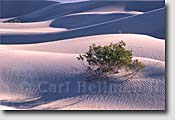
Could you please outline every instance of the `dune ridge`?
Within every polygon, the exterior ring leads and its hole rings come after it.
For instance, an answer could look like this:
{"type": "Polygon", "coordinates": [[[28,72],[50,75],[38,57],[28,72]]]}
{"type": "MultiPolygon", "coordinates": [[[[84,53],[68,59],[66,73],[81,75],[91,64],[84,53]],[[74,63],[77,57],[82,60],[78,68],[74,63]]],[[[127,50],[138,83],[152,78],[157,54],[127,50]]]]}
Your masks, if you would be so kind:
{"type": "Polygon", "coordinates": [[[143,34],[159,38],[164,39],[165,39],[166,35],[165,34],[165,8],[160,8],[162,9],[158,9],[142,14],[133,16],[119,20],[114,20],[103,23],[87,26],[70,30],[68,30],[64,32],[55,33],[51,33],[39,35],[40,34],[30,35],[26,35],[28,34],[22,35],[1,35],[1,38],[0,43],[3,44],[26,44],[35,43],[52,41],[57,40],[61,40],[70,38],[74,38],[79,37],[96,35],[105,34],[127,33],[139,34],[143,34]],[[151,19],[154,17],[156,19],[151,19]],[[25,40],[25,41],[23,40],[24,38],[25,40]],[[112,27],[115,26],[117,27],[112,27]],[[15,42],[14,40],[15,38],[15,42]]]}
{"type": "Polygon", "coordinates": [[[42,43],[35,44],[19,45],[1,45],[0,47],[2,48],[14,50],[23,50],[38,51],[42,52],[61,53],[69,53],[78,54],[85,53],[88,49],[89,45],[95,43],[98,45],[108,45],[111,43],[116,43],[122,40],[126,42],[127,46],[125,47],[128,49],[132,49],[135,56],[145,57],[154,59],[162,61],[165,61],[165,40],[163,40],[159,39],[144,35],[134,34],[108,34],[106,35],[100,35],[94,36],[82,37],[70,39],[66,39],[61,41],[57,41],[42,43]]]}
{"type": "Polygon", "coordinates": [[[71,3],[58,3],[53,5],[34,12],[27,15],[22,16],[17,18],[24,22],[35,22],[52,19],[58,17],[60,17],[67,14],[83,12],[88,11],[92,11],[92,10],[101,8],[105,9],[114,7],[116,8],[111,10],[122,9],[126,11],[132,11],[132,10],[136,11],[140,11],[144,12],[154,10],[152,9],[157,9],[165,6],[164,3],[164,1],[160,2],[152,2],[146,1],[148,2],[142,1],[138,2],[124,1],[83,1],[85,2],[71,3]],[[49,16],[45,13],[48,13],[49,10],[49,16]]]}

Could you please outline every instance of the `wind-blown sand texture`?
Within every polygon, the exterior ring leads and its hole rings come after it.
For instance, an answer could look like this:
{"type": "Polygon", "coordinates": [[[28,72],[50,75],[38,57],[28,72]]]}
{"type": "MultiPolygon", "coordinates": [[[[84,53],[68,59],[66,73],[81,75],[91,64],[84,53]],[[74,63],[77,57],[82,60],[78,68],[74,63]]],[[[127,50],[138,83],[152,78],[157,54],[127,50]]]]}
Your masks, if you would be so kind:
{"type": "MultiPolygon", "coordinates": [[[[30,1],[20,3],[29,7],[22,12],[23,6],[19,6],[19,3],[11,1],[3,3],[3,11],[7,10],[0,15],[0,90],[0,109],[5,110],[165,110],[165,37],[165,9],[164,2],[152,1],[143,2],[93,1],[63,3],[51,1],[40,1],[30,1]],[[137,59],[143,63],[145,67],[133,78],[126,81],[116,76],[112,76],[108,79],[92,81],[89,81],[86,75],[86,68],[76,57],[80,54],[84,53],[88,50],[88,46],[94,43],[98,45],[107,45],[121,41],[126,42],[126,49],[132,49],[133,53],[133,59],[137,59]],[[16,19],[20,20],[20,23],[7,23],[16,19]],[[12,5],[15,10],[7,9],[12,5]]],[[[125,74],[122,71],[119,76],[125,74]]]]}

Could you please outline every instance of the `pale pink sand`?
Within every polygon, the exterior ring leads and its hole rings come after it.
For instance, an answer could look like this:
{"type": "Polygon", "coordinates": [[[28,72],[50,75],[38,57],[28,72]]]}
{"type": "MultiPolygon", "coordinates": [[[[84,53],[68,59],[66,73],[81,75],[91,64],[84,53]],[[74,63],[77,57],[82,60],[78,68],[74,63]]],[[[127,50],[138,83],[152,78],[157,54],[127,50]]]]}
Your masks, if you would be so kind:
{"type": "Polygon", "coordinates": [[[58,41],[43,43],[36,44],[18,45],[10,45],[0,46],[0,48],[2,48],[14,50],[24,50],[39,51],[44,52],[63,53],[72,53],[77,54],[84,53],[88,50],[88,46],[94,43],[98,45],[108,45],[111,43],[117,43],[121,40],[123,40],[127,44],[126,48],[128,49],[132,49],[133,51],[134,56],[151,58],[154,59],[164,61],[165,59],[165,41],[152,37],[146,35],[132,34],[108,34],[106,35],[98,35],[85,37],[81,37],[77,38],[69,39],[58,41]]]}
{"type": "MultiPolygon", "coordinates": [[[[57,85],[73,79],[72,72],[73,68],[77,68],[83,71],[84,69],[82,65],[76,58],[77,54],[52,53],[44,52],[29,51],[17,50],[5,50],[4,48],[0,50],[1,63],[0,64],[0,72],[1,80],[0,78],[1,85],[5,85],[9,87],[6,88],[0,87],[0,93],[4,96],[0,96],[0,100],[4,100],[8,101],[13,102],[35,101],[41,97],[37,88],[43,81],[50,83],[50,79],[53,82],[51,75],[59,75],[60,78],[55,79],[55,85],[57,85]],[[25,83],[26,81],[30,87],[22,87],[21,84],[25,83]],[[13,98],[9,98],[9,96],[16,96],[13,98]],[[50,75],[44,78],[45,74],[50,75]]],[[[149,109],[165,109],[165,79],[164,75],[165,67],[165,63],[160,61],[146,58],[136,58],[144,63],[145,67],[143,71],[139,73],[136,77],[127,82],[123,84],[118,85],[120,94],[116,91],[112,94],[100,93],[89,95],[88,93],[86,94],[76,93],[76,91],[72,90],[66,94],[63,95],[63,98],[54,101],[50,103],[44,103],[40,105],[29,108],[28,109],[82,109],[118,109],[116,110],[125,109],[135,109],[133,110],[142,109],[144,110],[149,109]],[[128,91],[122,91],[124,87],[128,91]],[[71,95],[75,96],[67,97],[71,95]],[[128,92],[131,90],[133,92],[128,92]],[[153,77],[150,76],[153,75],[153,77]]],[[[84,78],[78,75],[70,84],[72,84],[77,80],[83,80],[84,78]]],[[[79,86],[74,85],[74,89],[79,86]]],[[[25,109],[25,107],[20,107],[20,109],[25,109]]],[[[15,107],[14,105],[10,107],[15,107]]]]}
{"type": "Polygon", "coordinates": [[[4,35],[11,34],[41,34],[48,33],[59,32],[66,31],[66,29],[64,28],[55,28],[49,27],[49,26],[52,21],[53,20],[49,20],[49,21],[38,22],[28,23],[0,23],[0,34],[6,34],[4,35]]]}

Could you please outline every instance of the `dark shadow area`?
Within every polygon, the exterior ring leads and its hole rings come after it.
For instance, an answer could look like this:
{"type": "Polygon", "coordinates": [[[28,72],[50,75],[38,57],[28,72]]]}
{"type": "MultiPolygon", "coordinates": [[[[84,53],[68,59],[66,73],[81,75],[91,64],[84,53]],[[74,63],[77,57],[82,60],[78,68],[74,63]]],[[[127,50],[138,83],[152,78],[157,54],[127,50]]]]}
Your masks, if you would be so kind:
{"type": "Polygon", "coordinates": [[[36,0],[0,0],[0,5],[1,9],[0,14],[0,18],[8,18],[13,17],[20,16],[31,13],[32,12],[39,10],[45,7],[49,7],[47,6],[52,5],[56,3],[57,2],[52,1],[48,1],[36,0]]]}
{"type": "Polygon", "coordinates": [[[166,97],[165,102],[165,106],[166,112],[170,111],[168,109],[169,104],[168,103],[169,93],[168,89],[169,83],[168,81],[170,80],[169,77],[169,65],[170,67],[169,60],[170,60],[168,56],[171,56],[169,54],[170,52],[168,47],[169,43],[170,45],[168,37],[169,33],[168,29],[169,27],[168,18],[170,17],[169,14],[169,6],[170,5],[166,4],[166,15],[165,16],[166,20],[165,25],[166,23],[166,33],[165,48],[165,99],[166,97]]]}
{"type": "Polygon", "coordinates": [[[37,22],[41,21],[48,20],[61,17],[65,15],[77,13],[84,12],[95,9],[99,8],[108,7],[124,7],[125,5],[125,10],[128,11],[139,11],[144,12],[149,11],[160,8],[165,6],[164,1],[124,1],[120,0],[122,1],[87,1],[75,3],[74,3],[56,4],[43,9],[41,9],[35,12],[18,17],[15,19],[19,19],[20,21],[27,22],[37,22]],[[48,15],[49,13],[49,17],[48,15]]]}
{"type": "Polygon", "coordinates": [[[90,115],[97,114],[117,114],[115,115],[119,114],[122,115],[120,114],[126,115],[127,113],[127,115],[131,114],[129,115],[134,114],[148,114],[146,115],[153,114],[166,114],[167,112],[168,111],[164,111],[152,110],[154,111],[148,110],[131,110],[133,111],[129,110],[47,110],[41,111],[35,110],[31,111],[33,110],[28,110],[26,111],[3,111],[4,114],[9,115],[15,115],[19,114],[20,116],[20,114],[33,115],[38,114],[36,115],[42,114],[40,115],[45,114],[58,114],[56,115],[63,114],[67,115],[80,114],[81,112],[81,115],[92,114],[90,115]]]}

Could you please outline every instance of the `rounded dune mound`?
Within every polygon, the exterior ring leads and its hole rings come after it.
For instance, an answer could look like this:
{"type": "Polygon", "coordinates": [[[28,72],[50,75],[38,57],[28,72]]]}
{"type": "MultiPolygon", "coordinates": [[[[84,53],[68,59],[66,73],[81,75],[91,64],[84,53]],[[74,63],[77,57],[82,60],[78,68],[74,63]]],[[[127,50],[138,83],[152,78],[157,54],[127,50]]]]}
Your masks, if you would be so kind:
{"type": "Polygon", "coordinates": [[[128,49],[132,49],[134,56],[137,56],[150,58],[163,61],[165,60],[165,41],[160,39],[154,38],[146,35],[132,34],[109,34],[107,35],[102,35],[83,37],[70,39],[66,39],[61,41],[57,41],[44,43],[33,44],[23,45],[12,45],[0,46],[2,48],[4,48],[14,50],[27,50],[44,52],[61,53],[71,53],[76,54],[85,53],[88,49],[89,46],[94,43],[98,45],[108,45],[111,43],[117,43],[122,40],[127,44],[126,48],[128,49]]]}
{"type": "Polygon", "coordinates": [[[1,106],[0,104],[0,110],[18,110],[14,108],[13,107],[1,106]]]}
{"type": "Polygon", "coordinates": [[[13,18],[3,18],[1,19],[0,17],[0,23],[4,23],[4,22],[9,20],[13,18]]]}
{"type": "Polygon", "coordinates": [[[11,28],[16,29],[29,28],[42,27],[40,28],[44,27],[48,27],[52,22],[52,20],[48,20],[48,21],[37,22],[25,23],[0,23],[0,27],[2,28],[6,28],[11,29],[11,28]]]}
{"type": "Polygon", "coordinates": [[[145,68],[139,74],[132,79],[128,81],[121,81],[116,78],[111,81],[106,80],[104,81],[88,81],[83,71],[85,70],[82,64],[76,58],[77,54],[67,54],[39,52],[25,51],[14,51],[4,49],[4,51],[0,51],[1,58],[0,71],[0,85],[7,86],[9,87],[0,87],[1,98],[1,105],[6,106],[13,107],[19,109],[86,109],[164,109],[165,105],[164,101],[165,97],[164,84],[165,86],[165,76],[157,73],[165,73],[165,63],[160,61],[153,60],[146,58],[138,58],[143,64],[144,62],[145,68]],[[92,85],[96,89],[91,90],[92,85]],[[102,87],[107,84],[106,88],[102,87]],[[16,96],[11,98],[8,96],[16,96]],[[152,71],[150,74],[150,70],[152,71]]]}
{"type": "Polygon", "coordinates": [[[34,35],[35,34],[41,34],[56,33],[65,31],[68,29],[60,28],[53,28],[48,27],[44,28],[34,28],[20,29],[0,29],[1,36],[2,35],[20,35],[18,34],[22,35],[25,34],[23,35],[27,34],[30,35],[30,34],[34,35]]]}
{"type": "MultiPolygon", "coordinates": [[[[1,59],[0,70],[0,81],[1,85],[0,90],[0,97],[1,101],[0,101],[2,105],[20,107],[21,104],[28,106],[29,103],[30,107],[33,105],[44,102],[54,101],[55,99],[59,99],[77,95],[76,90],[74,90],[74,86],[76,82],[76,80],[83,80],[81,76],[77,70],[75,69],[82,67],[81,63],[77,62],[76,55],[68,54],[64,54],[44,53],[40,52],[22,51],[1,50],[0,52],[2,57],[5,59],[1,59]],[[63,85],[68,84],[74,85],[70,87],[67,91],[60,91],[58,87],[63,85]],[[70,94],[66,94],[66,93],[69,89],[72,91],[70,94]],[[33,101],[31,105],[29,101],[33,101]],[[57,89],[55,91],[55,85],[57,89]],[[40,102],[38,101],[43,100],[40,102]]],[[[62,88],[66,89],[64,86],[62,88]]]]}
{"type": "Polygon", "coordinates": [[[68,30],[64,28],[55,28],[49,27],[51,22],[53,21],[51,20],[49,21],[38,22],[26,23],[0,23],[0,34],[3,35],[13,35],[11,34],[16,35],[31,34],[44,34],[58,32],[62,32],[68,30]]]}

